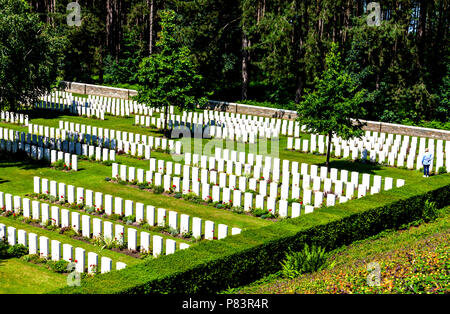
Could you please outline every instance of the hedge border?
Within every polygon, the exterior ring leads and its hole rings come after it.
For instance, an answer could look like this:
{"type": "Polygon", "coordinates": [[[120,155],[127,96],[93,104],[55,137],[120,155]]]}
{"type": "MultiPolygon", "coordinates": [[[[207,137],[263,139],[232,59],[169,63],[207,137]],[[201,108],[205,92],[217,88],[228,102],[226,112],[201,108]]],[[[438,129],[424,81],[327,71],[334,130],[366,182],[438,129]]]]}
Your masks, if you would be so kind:
{"type": "Polygon", "coordinates": [[[231,287],[242,286],[278,270],[287,249],[300,250],[305,243],[321,245],[329,250],[369,237],[386,229],[397,228],[403,224],[422,218],[425,200],[433,200],[439,208],[450,204],[450,174],[429,177],[423,186],[407,185],[350,202],[318,210],[311,214],[289,219],[260,228],[243,231],[241,234],[218,241],[202,242],[195,247],[129,267],[123,270],[99,275],[92,279],[87,279],[78,287],[66,287],[58,290],[53,293],[214,293],[231,287]]]}

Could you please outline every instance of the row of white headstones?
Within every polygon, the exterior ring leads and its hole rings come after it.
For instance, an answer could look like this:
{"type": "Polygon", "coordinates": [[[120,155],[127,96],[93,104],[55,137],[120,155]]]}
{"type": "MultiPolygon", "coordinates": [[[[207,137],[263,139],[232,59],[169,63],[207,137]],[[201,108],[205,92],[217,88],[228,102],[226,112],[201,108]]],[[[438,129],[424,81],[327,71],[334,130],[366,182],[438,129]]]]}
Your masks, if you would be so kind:
{"type": "Polygon", "coordinates": [[[47,160],[53,163],[60,160],[63,160],[65,164],[69,167],[74,171],[78,171],[78,156],[75,154],[65,153],[61,151],[52,150],[34,145],[26,144],[22,142],[0,139],[0,150],[2,150],[13,153],[17,153],[19,151],[25,151],[30,158],[37,160],[47,160]]]}
{"type": "MultiPolygon", "coordinates": [[[[87,141],[87,134],[92,140],[93,136],[105,139],[105,138],[109,139],[111,149],[111,140],[115,139],[117,142],[115,150],[131,154],[133,156],[144,157],[149,160],[151,153],[150,149],[154,148],[169,149],[173,151],[177,154],[181,154],[182,147],[182,143],[178,141],[170,140],[163,138],[144,135],[124,131],[105,129],[89,125],[70,123],[66,121],[59,121],[60,128],[56,128],[29,123],[29,132],[33,134],[39,134],[51,138],[55,137],[64,140],[68,139],[70,132],[74,132],[79,133],[79,141],[87,141]]],[[[91,142],[95,147],[96,143],[91,142]]]]}
{"type": "MultiPolygon", "coordinates": [[[[289,213],[289,191],[291,191],[291,199],[300,199],[300,174],[296,173],[293,177],[292,185],[289,184],[289,174],[282,185],[280,199],[277,200],[279,188],[277,181],[269,184],[264,180],[250,179],[248,189],[256,192],[259,182],[259,195],[256,194],[255,205],[253,201],[253,193],[247,192],[247,177],[243,176],[238,177],[224,173],[220,173],[219,185],[217,182],[217,172],[202,169],[200,180],[198,176],[199,168],[186,165],[183,168],[183,178],[167,174],[162,175],[168,168],[159,160],[160,167],[156,173],[142,169],[137,169],[137,177],[135,167],[128,167],[124,165],[112,164],[112,176],[121,180],[141,183],[148,182],[158,186],[163,186],[165,191],[173,190],[185,194],[194,193],[206,201],[221,202],[227,204],[231,203],[235,207],[242,207],[242,193],[244,193],[244,200],[243,207],[245,211],[249,211],[253,208],[265,209],[264,203],[267,198],[267,210],[278,213],[281,217],[287,217],[289,213]],[[271,194],[267,195],[267,185],[271,194]],[[231,201],[231,193],[233,193],[233,198],[231,201]],[[192,180],[189,179],[192,172],[192,180]]],[[[304,169],[302,186],[303,190],[302,195],[306,213],[312,212],[313,207],[307,205],[314,203],[314,207],[321,207],[326,195],[326,206],[334,206],[338,196],[341,203],[346,201],[354,196],[355,187],[357,187],[358,198],[365,196],[369,190],[372,195],[381,191],[381,176],[374,176],[373,186],[370,185],[371,178],[369,174],[363,174],[363,184],[358,184],[359,172],[352,172],[352,182],[337,180],[337,168],[333,173],[332,178],[327,178],[326,166],[325,172],[321,171],[321,177],[308,175],[304,169]],[[313,190],[310,190],[311,180],[313,181],[313,190]],[[346,190],[346,197],[343,193],[344,183],[346,190]],[[333,185],[335,194],[331,193],[333,185]],[[322,180],[324,184],[322,192],[322,180]],[[314,202],[312,199],[314,191],[314,202]]],[[[290,216],[294,218],[300,215],[301,204],[293,201],[290,216]]],[[[388,190],[392,188],[393,179],[388,177],[385,180],[384,190],[388,190]]],[[[404,185],[404,180],[398,178],[396,186],[400,187],[404,185]]],[[[341,178],[348,176],[348,172],[344,169],[341,173],[341,178]]]]}
{"type": "MultiPolygon", "coordinates": [[[[29,233],[25,230],[19,229],[18,230],[14,227],[5,225],[0,223],[0,242],[5,241],[12,246],[19,244],[23,245],[28,248],[29,254],[36,254],[43,258],[49,258],[53,261],[57,261],[64,260],[70,263],[74,263],[74,270],[79,273],[83,273],[87,270],[88,273],[94,273],[98,271],[102,273],[106,273],[112,271],[112,259],[104,256],[101,257],[101,262],[99,263],[99,255],[91,251],[86,253],[85,249],[78,247],[74,249],[72,245],[64,243],[63,244],[57,240],[51,240],[47,237],[33,233],[29,233]],[[86,262],[86,255],[87,257],[87,265],[86,262]]],[[[127,265],[122,262],[116,262],[116,270],[124,269],[127,265]]]]}
{"type": "MultiPolygon", "coordinates": [[[[403,137],[403,141],[400,149],[401,138],[398,134],[395,141],[393,141],[393,134],[389,134],[386,143],[383,144],[384,138],[375,136],[366,136],[360,140],[345,141],[340,138],[333,138],[331,149],[332,156],[341,157],[341,149],[343,153],[342,157],[346,158],[350,156],[350,151],[352,159],[362,158],[364,149],[367,149],[367,159],[384,163],[387,157],[389,166],[404,167],[406,158],[406,165],[408,169],[413,169],[415,164],[418,171],[422,166],[422,160],[426,147],[433,155],[433,160],[430,168],[430,172],[433,168],[433,164],[435,164],[436,173],[444,164],[444,159],[446,160],[445,167],[450,170],[450,141],[445,141],[445,152],[444,149],[444,140],[437,140],[436,149],[435,153],[434,139],[429,139],[427,148],[425,138],[420,138],[420,142],[417,156],[416,158],[417,146],[417,137],[412,137],[410,146],[408,136],[403,137]]],[[[287,148],[305,152],[312,152],[316,151],[316,135],[312,134],[310,140],[288,137],[287,148]]],[[[317,144],[319,153],[324,154],[328,140],[324,140],[324,135],[319,135],[317,144]]]]}
{"type": "MultiPolygon", "coordinates": [[[[104,114],[106,113],[117,116],[128,116],[134,113],[153,115],[154,112],[160,112],[158,108],[154,109],[142,104],[138,104],[137,102],[123,99],[99,96],[97,97],[90,95],[86,98],[73,96],[72,93],[55,91],[50,94],[40,97],[41,103],[36,104],[36,106],[50,109],[59,110],[69,109],[71,112],[85,114],[89,116],[89,113],[96,112],[96,117],[102,116],[101,120],[104,120],[104,114]]],[[[174,113],[174,107],[170,106],[170,113],[174,113]]]]}
{"type": "MultiPolygon", "coordinates": [[[[115,150],[111,150],[107,148],[103,148],[85,144],[76,143],[73,148],[74,154],[54,149],[46,148],[42,146],[26,143],[23,139],[28,139],[32,137],[27,135],[36,136],[29,133],[22,132],[18,139],[14,130],[0,127],[0,139],[7,141],[4,149],[14,153],[20,150],[24,150],[31,158],[39,160],[45,159],[53,163],[60,160],[64,160],[67,165],[71,164],[72,170],[77,171],[78,169],[78,155],[81,155],[89,157],[95,156],[95,159],[99,161],[115,161],[116,154],[115,150]]],[[[70,147],[70,143],[68,143],[68,148],[70,147]]],[[[63,145],[60,149],[64,149],[63,145]]]]}
{"type": "Polygon", "coordinates": [[[89,118],[94,116],[101,120],[105,120],[105,113],[103,110],[97,109],[81,106],[77,103],[73,104],[69,100],[65,100],[57,106],[53,103],[47,101],[43,101],[35,103],[36,108],[52,110],[58,110],[62,111],[69,110],[71,114],[76,114],[80,116],[86,116],[89,118]]]}
{"type": "Polygon", "coordinates": [[[21,209],[23,217],[35,220],[44,225],[50,222],[53,225],[63,228],[70,228],[77,232],[80,232],[83,237],[95,239],[102,236],[105,239],[113,240],[120,244],[126,243],[129,250],[135,251],[139,250],[144,253],[152,252],[153,256],[157,257],[163,254],[165,248],[166,255],[175,253],[177,247],[184,250],[190,246],[186,243],[182,242],[178,243],[172,239],[166,238],[164,243],[164,237],[157,235],[153,235],[153,240],[150,233],[141,230],[138,238],[138,230],[131,228],[127,228],[120,224],[113,224],[112,222],[96,218],[91,219],[91,215],[82,215],[77,212],[55,206],[40,202],[35,200],[31,201],[27,198],[23,198],[6,193],[0,192],[0,202],[3,202],[4,196],[5,210],[19,214],[21,209]],[[13,202],[13,206],[9,205],[13,202]]]}
{"type": "Polygon", "coordinates": [[[29,118],[28,115],[5,111],[1,111],[0,114],[0,120],[9,123],[14,123],[24,125],[28,125],[29,118]]]}
{"type": "MultiPolygon", "coordinates": [[[[203,219],[196,217],[191,218],[189,215],[179,213],[175,211],[167,211],[163,207],[156,210],[154,206],[132,201],[133,200],[124,200],[120,197],[116,197],[87,189],[66,184],[61,182],[51,181],[47,179],[38,177],[34,177],[34,193],[46,194],[56,198],[65,200],[71,204],[75,203],[93,207],[97,210],[103,207],[107,215],[116,214],[127,217],[132,216],[136,217],[135,222],[146,222],[151,226],[163,226],[167,225],[180,234],[191,232],[195,238],[201,237],[203,229],[203,219]]],[[[209,220],[205,222],[205,238],[212,241],[216,224],[218,228],[218,240],[227,237],[229,232],[229,227],[224,224],[218,224],[209,220]]],[[[231,228],[231,235],[238,234],[242,231],[238,228],[231,228]]]]}

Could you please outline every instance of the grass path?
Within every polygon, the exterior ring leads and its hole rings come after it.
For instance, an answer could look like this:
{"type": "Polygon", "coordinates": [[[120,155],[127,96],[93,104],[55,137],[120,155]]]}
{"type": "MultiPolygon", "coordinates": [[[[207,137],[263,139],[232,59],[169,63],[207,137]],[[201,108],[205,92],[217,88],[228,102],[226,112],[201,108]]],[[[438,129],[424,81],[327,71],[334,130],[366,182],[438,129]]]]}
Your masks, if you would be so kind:
{"type": "Polygon", "coordinates": [[[0,294],[36,294],[47,293],[63,287],[68,284],[66,275],[56,273],[51,271],[40,265],[38,265],[15,258],[7,259],[6,260],[0,259],[0,294]]]}

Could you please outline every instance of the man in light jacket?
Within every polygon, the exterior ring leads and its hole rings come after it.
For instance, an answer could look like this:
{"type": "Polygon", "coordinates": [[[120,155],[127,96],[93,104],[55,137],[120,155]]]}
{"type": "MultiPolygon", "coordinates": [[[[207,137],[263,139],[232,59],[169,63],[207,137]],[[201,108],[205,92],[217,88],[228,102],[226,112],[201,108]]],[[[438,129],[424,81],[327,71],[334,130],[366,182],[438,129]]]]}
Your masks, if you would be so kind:
{"type": "Polygon", "coordinates": [[[423,157],[422,162],[424,170],[424,176],[422,177],[429,177],[429,168],[433,159],[433,155],[429,150],[427,147],[425,150],[425,153],[423,157]]]}

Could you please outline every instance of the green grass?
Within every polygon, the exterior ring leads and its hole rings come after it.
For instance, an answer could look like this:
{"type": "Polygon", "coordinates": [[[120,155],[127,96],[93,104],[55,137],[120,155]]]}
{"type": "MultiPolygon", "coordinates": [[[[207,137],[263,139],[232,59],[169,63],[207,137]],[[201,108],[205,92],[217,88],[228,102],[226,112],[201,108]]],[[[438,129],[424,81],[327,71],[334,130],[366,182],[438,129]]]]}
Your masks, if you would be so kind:
{"type": "Polygon", "coordinates": [[[56,289],[64,287],[67,283],[67,279],[66,275],[56,273],[49,270],[41,265],[38,265],[15,258],[9,259],[0,259],[0,294],[36,294],[47,293],[56,289]]]}
{"type": "Polygon", "coordinates": [[[436,221],[428,223],[414,224],[401,230],[388,230],[370,238],[354,242],[348,246],[344,246],[331,252],[324,270],[309,274],[304,274],[297,278],[291,280],[282,278],[280,273],[268,276],[247,286],[228,290],[224,293],[257,294],[324,293],[414,293],[425,292],[429,293],[450,292],[450,264],[449,260],[450,244],[450,206],[440,210],[440,216],[436,221]],[[377,262],[381,269],[381,281],[379,287],[369,287],[365,280],[368,276],[367,265],[372,262],[377,262]]]}
{"type": "MultiPolygon", "coordinates": [[[[171,210],[234,227],[238,227],[252,232],[264,231],[263,236],[257,239],[240,238],[243,242],[238,245],[232,241],[234,237],[212,243],[201,243],[194,245],[192,253],[180,252],[173,255],[186,254],[197,258],[190,264],[220,259],[224,245],[237,249],[248,248],[269,239],[275,240],[283,234],[295,233],[328,221],[341,218],[348,214],[354,213],[386,203],[397,196],[406,197],[401,189],[366,197],[360,200],[349,202],[342,207],[317,210],[318,215],[304,215],[299,219],[274,224],[270,221],[246,215],[241,215],[224,210],[189,202],[164,195],[147,192],[131,187],[104,181],[105,177],[111,177],[111,167],[88,161],[79,161],[79,171],[68,173],[43,167],[28,161],[0,161],[0,191],[21,196],[33,192],[33,175],[81,187],[146,204],[171,210]]],[[[133,126],[134,117],[127,118],[107,116],[104,121],[63,114],[54,111],[43,110],[30,112],[31,122],[59,128],[58,120],[67,121],[106,128],[161,137],[161,133],[154,129],[133,126]]],[[[422,178],[421,172],[380,166],[374,166],[333,158],[331,158],[331,167],[347,170],[405,179],[410,192],[430,183],[430,179],[422,178]]],[[[320,165],[325,165],[325,156],[290,151],[286,150],[287,137],[281,137],[278,151],[271,151],[272,141],[268,142],[269,146],[268,151],[282,159],[320,165]]],[[[49,231],[27,225],[9,218],[0,217],[5,223],[47,236],[51,239],[57,239],[64,243],[75,241],[74,246],[87,246],[87,251],[95,251],[96,247],[49,231]]],[[[172,273],[178,262],[176,261],[169,267],[161,265],[175,257],[168,256],[159,261],[155,260],[150,264],[158,267],[158,271],[151,272],[150,277],[159,277],[172,273]]],[[[116,156],[118,162],[147,170],[150,162],[121,155],[116,156]]],[[[115,252],[106,250],[101,252],[115,261],[122,261],[128,264],[141,263],[137,259],[115,252]]],[[[238,144],[227,141],[202,139],[200,147],[210,147],[216,144],[225,148],[236,149],[238,144]]],[[[167,160],[172,160],[171,154],[152,152],[152,157],[167,160]]],[[[0,122],[0,126],[27,132],[27,128],[0,122]]],[[[190,144],[192,154],[196,153],[194,145],[196,141],[192,140],[190,144]]],[[[180,270],[187,269],[190,265],[181,265],[180,270]]],[[[446,178],[435,178],[438,183],[446,178]]],[[[309,138],[308,134],[302,134],[302,138],[309,138]]],[[[205,155],[213,155],[213,151],[209,151],[205,155]]],[[[245,149],[249,152],[249,144],[245,149]]]]}

